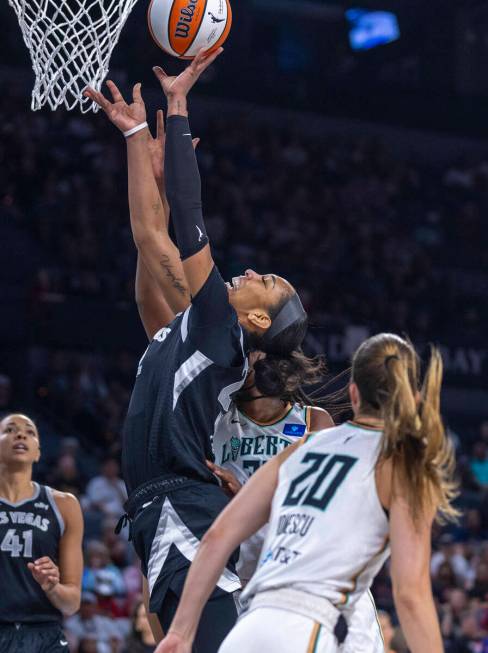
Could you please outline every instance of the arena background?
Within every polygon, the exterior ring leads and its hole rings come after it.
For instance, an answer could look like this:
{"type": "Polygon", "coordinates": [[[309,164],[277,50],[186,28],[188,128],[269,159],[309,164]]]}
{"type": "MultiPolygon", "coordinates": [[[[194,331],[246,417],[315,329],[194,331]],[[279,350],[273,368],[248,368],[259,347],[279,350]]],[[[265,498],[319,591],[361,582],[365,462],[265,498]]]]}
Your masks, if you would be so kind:
{"type": "MultiPolygon", "coordinates": [[[[488,349],[486,343],[488,279],[488,74],[488,2],[406,0],[350,3],[320,0],[242,0],[234,3],[234,25],[223,56],[196,89],[191,101],[193,132],[202,139],[198,152],[203,181],[206,220],[218,263],[227,278],[247,267],[284,274],[297,285],[312,317],[307,349],[327,355],[331,375],[348,368],[350,353],[364,337],[381,329],[406,333],[422,348],[433,342],[442,346],[445,362],[444,415],[457,448],[464,514],[461,525],[436,533],[432,566],[433,582],[448,653],[488,652],[488,349]],[[356,7],[391,11],[398,21],[400,39],[363,52],[351,49],[346,11],[356,7]]],[[[140,587],[132,550],[111,532],[123,500],[116,479],[120,431],[138,359],[146,344],[134,302],[135,252],[128,223],[124,140],[102,115],[30,110],[31,66],[14,13],[4,1],[0,7],[3,34],[0,40],[0,237],[2,260],[0,288],[0,411],[23,410],[38,419],[44,451],[36,477],[81,497],[86,517],[86,565],[82,613],[68,625],[74,650],[121,651],[130,626],[130,609],[140,587]]],[[[149,38],[145,19],[146,1],[138,0],[112,59],[111,74],[126,92],[132,83],[141,79],[152,122],[163,101],[150,69],[156,62],[175,72],[182,66],[159,51],[149,38]]],[[[387,569],[374,584],[377,605],[395,617],[387,569]]],[[[392,650],[405,651],[399,632],[392,650]]]]}

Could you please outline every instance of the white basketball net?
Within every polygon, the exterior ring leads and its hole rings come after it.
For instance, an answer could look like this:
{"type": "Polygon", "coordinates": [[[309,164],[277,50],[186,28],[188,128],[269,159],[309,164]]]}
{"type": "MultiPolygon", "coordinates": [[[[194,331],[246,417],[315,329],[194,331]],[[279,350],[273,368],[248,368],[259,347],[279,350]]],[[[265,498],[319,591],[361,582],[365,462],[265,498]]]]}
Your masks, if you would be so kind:
{"type": "Polygon", "coordinates": [[[98,107],[82,94],[85,87],[89,85],[99,90],[108,71],[110,58],[127,19],[137,0],[9,0],[17,15],[25,43],[29,50],[36,78],[32,96],[31,109],[37,110],[47,103],[53,111],[62,104],[69,110],[79,106],[83,113],[92,110],[97,111],[98,107]]]}

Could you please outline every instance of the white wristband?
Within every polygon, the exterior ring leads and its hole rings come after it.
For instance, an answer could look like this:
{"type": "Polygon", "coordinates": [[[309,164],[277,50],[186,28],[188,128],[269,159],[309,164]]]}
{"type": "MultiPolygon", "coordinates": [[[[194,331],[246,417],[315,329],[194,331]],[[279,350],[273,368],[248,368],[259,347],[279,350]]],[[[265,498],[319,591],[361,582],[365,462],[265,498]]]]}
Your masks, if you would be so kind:
{"type": "Polygon", "coordinates": [[[148,122],[144,122],[140,124],[131,129],[124,132],[123,133],[124,137],[127,138],[132,135],[140,131],[148,126],[148,122]]]}

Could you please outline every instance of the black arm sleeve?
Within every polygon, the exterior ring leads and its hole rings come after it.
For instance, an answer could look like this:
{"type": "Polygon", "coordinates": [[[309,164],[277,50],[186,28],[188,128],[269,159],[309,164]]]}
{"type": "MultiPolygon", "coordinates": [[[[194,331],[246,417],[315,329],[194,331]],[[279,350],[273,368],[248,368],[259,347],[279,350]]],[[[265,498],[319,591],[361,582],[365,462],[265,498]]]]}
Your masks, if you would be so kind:
{"type": "Polygon", "coordinates": [[[201,195],[201,184],[197,161],[193,146],[188,118],[176,115],[168,117],[166,131],[165,158],[165,172],[166,192],[171,211],[177,244],[180,251],[181,259],[185,260],[204,248],[209,243],[203,219],[201,195]]]}

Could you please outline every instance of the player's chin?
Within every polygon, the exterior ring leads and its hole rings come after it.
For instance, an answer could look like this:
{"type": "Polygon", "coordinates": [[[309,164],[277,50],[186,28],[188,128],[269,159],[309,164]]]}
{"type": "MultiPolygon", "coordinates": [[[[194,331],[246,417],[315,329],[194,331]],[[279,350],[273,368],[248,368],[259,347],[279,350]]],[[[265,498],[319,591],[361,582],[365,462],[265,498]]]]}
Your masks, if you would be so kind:
{"type": "Polygon", "coordinates": [[[34,463],[35,461],[31,452],[27,451],[13,451],[10,456],[9,458],[11,461],[15,461],[20,462],[18,461],[34,463]]]}

